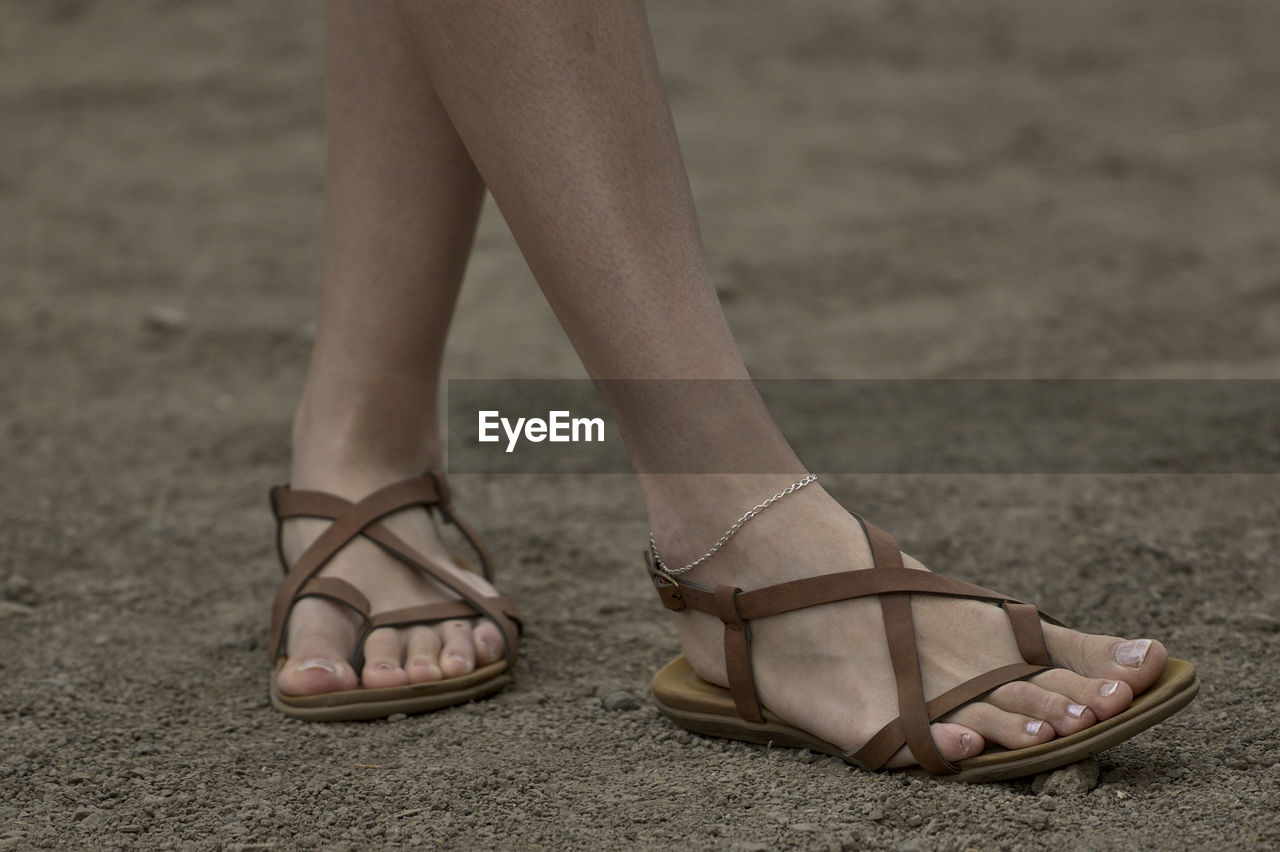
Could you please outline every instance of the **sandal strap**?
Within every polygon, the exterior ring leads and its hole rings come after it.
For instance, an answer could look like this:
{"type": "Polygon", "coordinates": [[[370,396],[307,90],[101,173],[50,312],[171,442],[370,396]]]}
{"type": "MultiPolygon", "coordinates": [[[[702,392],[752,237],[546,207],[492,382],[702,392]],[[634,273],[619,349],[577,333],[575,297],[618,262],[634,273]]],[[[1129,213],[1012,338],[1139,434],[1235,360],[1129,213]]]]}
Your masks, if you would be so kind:
{"type": "MultiPolygon", "coordinates": [[[[285,562],[278,532],[278,547],[286,573],[273,605],[270,653],[273,660],[281,655],[288,617],[304,589],[317,581],[335,579],[314,577],[336,553],[360,535],[372,541],[396,559],[444,585],[460,597],[449,611],[461,613],[455,617],[486,617],[495,623],[504,634],[506,659],[511,666],[515,661],[517,640],[523,629],[511,601],[486,594],[467,573],[426,557],[380,523],[381,519],[402,509],[417,505],[441,508],[447,520],[457,525],[476,552],[487,573],[488,555],[475,532],[461,524],[456,512],[448,504],[449,491],[443,473],[433,472],[389,485],[356,502],[323,492],[292,489],[285,485],[272,489],[271,500],[278,523],[293,517],[313,517],[332,521],[329,527],[307,548],[291,568],[285,562]]],[[[367,634],[382,614],[370,617],[367,599],[347,583],[346,588],[334,594],[313,594],[338,600],[364,615],[367,634]]],[[[362,656],[362,642],[357,644],[357,659],[362,656]]],[[[329,584],[321,587],[331,591],[340,587],[329,584]]],[[[429,614],[428,621],[440,620],[429,614]]]]}
{"type": "Polygon", "coordinates": [[[1048,651],[1043,632],[1042,619],[1047,618],[1033,605],[1009,600],[1003,604],[1010,620],[1019,650],[1024,660],[1028,663],[1048,667],[1055,665],[1048,651]]]}
{"type": "Polygon", "coordinates": [[[1044,639],[1042,621],[1062,624],[1031,605],[987,589],[927,571],[906,569],[894,538],[853,512],[869,542],[874,567],[795,580],[748,591],[725,585],[713,589],[671,577],[660,569],[648,551],[644,557],[663,605],[676,612],[691,609],[719,616],[725,626],[725,659],[730,691],[738,714],[749,722],[764,723],[764,712],[756,692],[750,657],[752,620],[843,600],[874,596],[879,597],[898,698],[899,714],[860,749],[847,755],[866,768],[879,769],[904,745],[909,746],[921,767],[932,774],[950,774],[961,770],[941,756],[929,727],[936,719],[1006,683],[1035,675],[1054,666],[1044,639]],[[979,600],[1004,607],[1024,662],[999,667],[968,680],[929,701],[925,700],[910,598],[915,593],[979,600]]]}
{"type": "MultiPolygon", "coordinates": [[[[929,572],[902,568],[871,568],[812,577],[743,592],[738,601],[743,617],[749,620],[776,615],[809,607],[851,599],[900,592],[939,595],[981,600],[997,604],[1021,603],[1009,597],[965,582],[929,572]]],[[[698,610],[714,613],[714,591],[682,580],[675,584],[670,583],[667,577],[655,568],[653,574],[658,591],[668,608],[679,609],[682,602],[698,610]]]]}
{"type": "MultiPolygon", "coordinates": [[[[1014,663],[990,671],[966,681],[928,702],[926,712],[930,723],[968,703],[978,699],[1002,685],[1037,674],[1051,667],[1021,663],[1014,663]]],[[[908,742],[900,716],[888,723],[858,750],[849,752],[845,756],[863,768],[874,770],[882,768],[908,742]]],[[[917,753],[913,746],[913,754],[917,753]]]]}
{"type": "Polygon", "coordinates": [[[489,553],[483,541],[475,529],[458,514],[452,503],[450,489],[444,474],[439,471],[428,471],[426,476],[432,479],[440,496],[437,506],[444,521],[456,527],[477,556],[480,566],[482,576],[488,581],[493,582],[492,565],[489,553]]]}
{"type": "Polygon", "coordinates": [[[342,604],[359,614],[367,624],[370,620],[370,604],[366,596],[355,587],[346,581],[335,577],[314,577],[307,581],[295,597],[295,601],[307,597],[321,597],[342,604]]]}
{"type": "Polygon", "coordinates": [[[522,623],[515,613],[515,607],[508,599],[491,596],[477,585],[472,572],[463,571],[425,556],[380,524],[374,524],[364,529],[364,534],[386,552],[406,565],[422,572],[454,592],[472,611],[467,617],[484,617],[495,623],[504,635],[505,656],[509,665],[515,665],[517,641],[522,633],[522,623]]]}
{"type": "Polygon", "coordinates": [[[739,715],[751,722],[764,723],[763,710],[756,691],[752,672],[750,651],[751,637],[750,627],[741,615],[737,602],[742,590],[738,588],[722,585],[716,589],[715,598],[717,613],[724,625],[724,646],[726,667],[732,696],[739,715]]]}
{"type": "MultiPolygon", "coordinates": [[[[443,621],[476,617],[478,613],[463,600],[451,600],[384,611],[372,616],[369,629],[374,630],[385,627],[404,627],[419,624],[429,624],[443,621]]],[[[519,618],[513,602],[505,596],[493,596],[485,599],[488,604],[508,618],[518,622],[519,618]]]]}

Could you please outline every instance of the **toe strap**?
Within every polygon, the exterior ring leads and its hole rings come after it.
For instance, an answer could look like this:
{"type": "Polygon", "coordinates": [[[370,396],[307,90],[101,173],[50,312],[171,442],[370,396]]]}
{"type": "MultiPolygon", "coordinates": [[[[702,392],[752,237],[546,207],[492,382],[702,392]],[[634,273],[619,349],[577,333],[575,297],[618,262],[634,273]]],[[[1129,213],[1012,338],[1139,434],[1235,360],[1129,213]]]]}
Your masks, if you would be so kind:
{"type": "Polygon", "coordinates": [[[1009,618],[1019,650],[1025,661],[1032,664],[1047,666],[1053,665],[1045,640],[1041,623],[1042,615],[1034,605],[1006,600],[1004,606],[1009,618]]]}
{"type": "Polygon", "coordinates": [[[357,640],[353,667],[359,672],[363,667],[365,642],[374,630],[386,627],[407,627],[415,625],[429,625],[452,619],[487,618],[495,623],[504,636],[506,657],[509,663],[512,659],[514,643],[522,632],[522,624],[513,602],[508,598],[501,596],[481,598],[473,603],[457,599],[384,611],[371,617],[357,640]]]}
{"type": "Polygon", "coordinates": [[[321,597],[344,605],[359,614],[367,623],[370,619],[370,604],[366,596],[351,584],[339,578],[333,577],[316,577],[309,580],[294,598],[294,602],[306,597],[321,597]]]}
{"type": "MultiPolygon", "coordinates": [[[[430,624],[453,619],[484,617],[485,613],[479,612],[464,600],[456,599],[447,601],[402,608],[381,612],[373,616],[370,623],[370,630],[386,627],[403,627],[418,624],[430,624]]],[[[509,628],[519,633],[521,622],[513,602],[507,597],[495,596],[484,599],[489,611],[497,614],[509,623],[509,628]]],[[[498,627],[506,632],[502,623],[498,627]]]]}
{"type": "Polygon", "coordinates": [[[950,774],[959,770],[938,755],[927,726],[964,705],[978,699],[1004,684],[1027,678],[1048,670],[1052,666],[1015,663],[993,669],[962,683],[929,701],[925,706],[924,736],[929,737],[929,749],[918,749],[908,736],[907,720],[900,716],[887,724],[862,747],[846,756],[863,767],[874,770],[882,767],[905,745],[911,744],[913,754],[925,769],[933,774],[950,774]],[[936,755],[942,765],[934,768],[925,765],[925,761],[936,755]],[[921,750],[927,755],[924,761],[919,758],[921,750]]]}

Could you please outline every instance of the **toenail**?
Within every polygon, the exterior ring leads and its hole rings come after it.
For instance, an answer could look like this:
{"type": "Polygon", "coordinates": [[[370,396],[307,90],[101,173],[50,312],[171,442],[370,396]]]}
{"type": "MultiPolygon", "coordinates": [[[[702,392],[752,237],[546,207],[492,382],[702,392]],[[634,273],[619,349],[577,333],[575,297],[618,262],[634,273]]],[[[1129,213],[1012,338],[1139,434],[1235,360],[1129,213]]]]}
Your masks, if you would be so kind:
{"type": "Polygon", "coordinates": [[[1112,681],[1103,685],[1100,690],[1100,694],[1104,697],[1109,697],[1115,693],[1119,687],[1119,681],[1112,681]]]}
{"type": "Polygon", "coordinates": [[[967,733],[963,733],[960,737],[961,753],[965,756],[970,754],[972,747],[972,739],[971,735],[967,733]]]}
{"type": "Polygon", "coordinates": [[[1040,733],[1043,723],[1040,721],[1030,721],[1025,724],[1026,733],[1032,736],[1036,736],[1040,733]]]}
{"type": "Polygon", "coordinates": [[[328,660],[321,658],[313,658],[300,663],[297,667],[296,671],[301,671],[313,669],[320,669],[330,673],[336,673],[336,667],[328,660]]]}
{"type": "Polygon", "coordinates": [[[1074,718],[1081,718],[1086,708],[1084,705],[1076,704],[1069,704],[1067,710],[1068,715],[1074,718]]]}
{"type": "Polygon", "coordinates": [[[381,662],[376,665],[377,670],[388,671],[392,670],[396,667],[387,662],[381,662]]]}
{"type": "Polygon", "coordinates": [[[1131,640],[1119,643],[1113,648],[1113,657],[1117,663],[1130,668],[1137,668],[1141,666],[1152,644],[1151,640],[1147,639],[1131,640]]]}

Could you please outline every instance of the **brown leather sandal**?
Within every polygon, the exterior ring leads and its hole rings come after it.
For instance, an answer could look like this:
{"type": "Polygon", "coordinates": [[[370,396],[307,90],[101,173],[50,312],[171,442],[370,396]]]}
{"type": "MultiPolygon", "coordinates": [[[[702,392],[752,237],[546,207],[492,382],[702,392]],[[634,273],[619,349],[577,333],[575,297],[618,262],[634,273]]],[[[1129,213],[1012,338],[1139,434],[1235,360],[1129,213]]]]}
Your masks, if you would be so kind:
{"type": "Polygon", "coordinates": [[[717,615],[725,624],[725,660],[730,686],[727,690],[699,679],[682,654],[658,672],[651,688],[660,710],[679,725],[697,733],[781,746],[804,748],[831,755],[868,770],[880,770],[903,745],[909,745],[923,771],[953,780],[975,782],[1005,779],[1038,773],[1089,757],[1165,719],[1191,701],[1199,687],[1194,667],[1188,662],[1170,659],[1160,679],[1121,713],[1077,733],[1019,750],[990,749],[954,764],[940,755],[929,730],[930,723],[1010,682],[1030,677],[1055,666],[1045,644],[1040,620],[1061,624],[1033,606],[991,591],[933,573],[905,568],[895,539],[856,515],[868,537],[875,567],[797,580],[750,591],[724,585],[712,589],[670,577],[648,552],[647,565],[663,604],[672,611],[694,610],[717,615]],[[823,604],[873,595],[879,597],[898,691],[900,716],[887,724],[859,749],[849,752],[787,723],[760,704],[754,684],[750,658],[752,620],[823,604]],[[1024,662],[998,667],[925,701],[910,603],[911,594],[933,594],[984,601],[1002,607],[1008,615],[1024,662]]]}
{"type": "Polygon", "coordinates": [[[488,595],[469,577],[475,572],[464,558],[454,557],[466,572],[427,558],[380,523],[382,518],[413,505],[437,511],[443,521],[456,527],[474,551],[486,580],[492,579],[489,555],[477,534],[455,513],[444,474],[433,472],[389,485],[355,503],[331,494],[279,486],[271,490],[272,508],[277,521],[277,549],[286,574],[273,604],[269,652],[275,666],[271,680],[271,704],[289,716],[312,721],[345,721],[380,718],[397,713],[418,713],[466,702],[495,693],[509,683],[522,624],[513,603],[508,598],[488,595]],[[310,695],[285,695],[278,690],[277,675],[287,662],[284,641],[288,620],[295,602],[306,597],[321,597],[343,605],[357,613],[364,623],[351,662],[356,672],[362,671],[364,641],[374,629],[434,623],[451,619],[482,617],[493,621],[504,634],[506,657],[463,676],[433,682],[382,688],[364,688],[310,695]],[[354,586],[338,578],[317,576],[331,558],[356,536],[363,536],[409,567],[421,571],[459,596],[453,600],[370,614],[368,599],[354,586]],[[290,568],[283,554],[281,535],[284,520],[305,517],[333,521],[290,568]]]}

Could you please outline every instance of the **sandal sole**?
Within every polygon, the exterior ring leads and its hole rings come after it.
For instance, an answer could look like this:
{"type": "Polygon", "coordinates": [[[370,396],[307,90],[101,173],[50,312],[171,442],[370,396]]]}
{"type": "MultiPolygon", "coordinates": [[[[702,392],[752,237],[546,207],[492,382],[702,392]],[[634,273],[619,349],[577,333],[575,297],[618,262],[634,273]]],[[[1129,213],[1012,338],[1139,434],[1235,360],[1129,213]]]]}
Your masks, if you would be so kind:
{"type": "MultiPolygon", "coordinates": [[[[1083,760],[1146,730],[1186,706],[1198,692],[1199,684],[1194,667],[1187,661],[1170,659],[1159,680],[1120,714],[1074,734],[1028,748],[1015,750],[989,749],[982,754],[956,763],[961,771],[955,774],[930,776],[942,780],[974,783],[1011,779],[1035,774],[1083,760]]],[[[764,709],[765,724],[748,722],[737,715],[730,691],[699,679],[683,654],[657,672],[652,685],[653,698],[661,712],[682,728],[695,733],[781,747],[802,748],[848,760],[845,750],[783,721],[769,711],[764,709]]],[[[925,775],[918,767],[896,771],[925,775]]]]}

